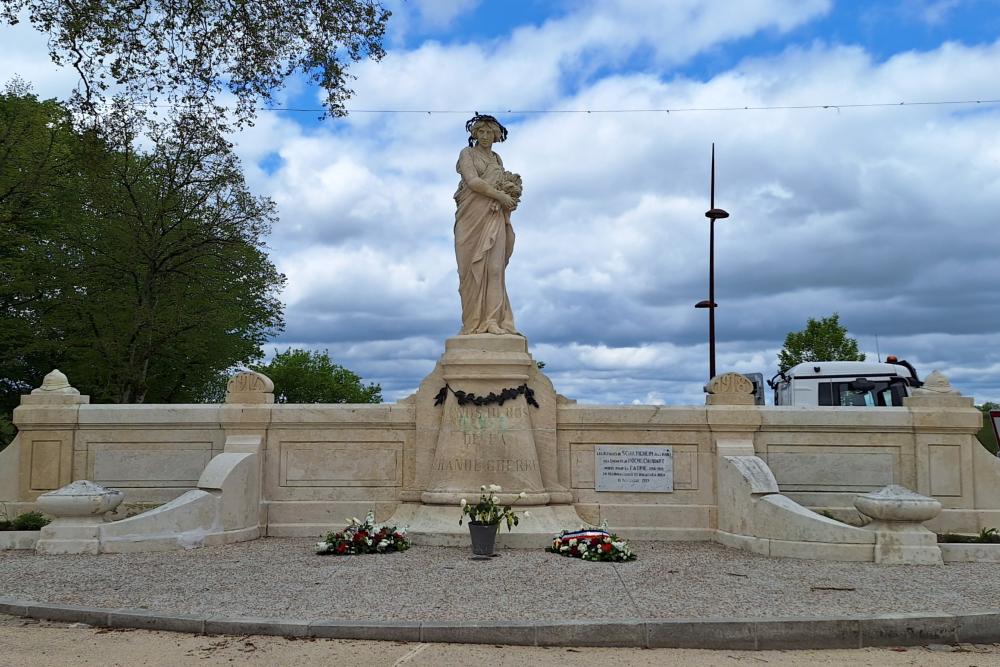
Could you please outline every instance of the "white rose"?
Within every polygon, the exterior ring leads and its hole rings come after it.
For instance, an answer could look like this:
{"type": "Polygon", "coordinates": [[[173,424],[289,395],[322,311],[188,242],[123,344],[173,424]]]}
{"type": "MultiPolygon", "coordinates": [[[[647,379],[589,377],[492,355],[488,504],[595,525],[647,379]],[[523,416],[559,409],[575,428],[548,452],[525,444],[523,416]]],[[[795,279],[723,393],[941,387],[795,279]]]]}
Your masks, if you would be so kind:
{"type": "Polygon", "coordinates": [[[361,522],[355,517],[352,517],[350,521],[351,521],[352,525],[360,525],[361,522]]]}
{"type": "Polygon", "coordinates": [[[581,554],[586,552],[587,548],[586,544],[581,542],[577,545],[577,549],[581,554]]]}
{"type": "Polygon", "coordinates": [[[523,514],[524,518],[530,518],[531,516],[531,515],[529,511],[525,511],[523,514]]]}
{"type": "Polygon", "coordinates": [[[481,485],[481,491],[486,491],[487,487],[485,485],[481,485]]]}
{"type": "Polygon", "coordinates": [[[490,484],[488,489],[492,492],[500,492],[502,489],[502,487],[498,485],[490,484]]]}
{"type": "Polygon", "coordinates": [[[462,507],[466,507],[468,503],[467,504],[467,499],[463,498],[462,498],[460,502],[460,506],[462,507]]]}
{"type": "Polygon", "coordinates": [[[525,493],[527,492],[523,491],[518,494],[519,499],[520,498],[525,498],[527,494],[525,493]]]}

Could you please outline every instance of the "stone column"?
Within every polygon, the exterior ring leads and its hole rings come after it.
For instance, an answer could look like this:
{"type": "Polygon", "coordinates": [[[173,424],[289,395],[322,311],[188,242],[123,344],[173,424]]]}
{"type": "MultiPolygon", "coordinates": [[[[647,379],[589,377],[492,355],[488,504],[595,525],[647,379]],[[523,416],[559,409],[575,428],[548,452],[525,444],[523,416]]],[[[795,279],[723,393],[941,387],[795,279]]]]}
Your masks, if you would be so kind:
{"type": "MultiPolygon", "coordinates": [[[[223,454],[252,454],[255,458],[251,460],[254,472],[248,480],[249,488],[245,489],[246,496],[236,502],[257,505],[257,524],[266,527],[268,519],[264,483],[268,459],[267,444],[267,433],[271,422],[274,399],[274,386],[272,380],[265,375],[254,371],[243,371],[233,376],[227,384],[225,402],[220,411],[220,423],[226,436],[223,454]]],[[[276,454],[270,454],[275,469],[278,463],[276,454]]]]}
{"type": "MultiPolygon", "coordinates": [[[[983,454],[988,454],[975,437],[982,424],[982,413],[973,406],[973,397],[963,396],[952,387],[946,376],[936,370],[926,376],[923,387],[914,389],[911,396],[904,398],[903,403],[912,417],[914,436],[914,454],[912,466],[912,488],[918,493],[939,499],[944,509],[940,516],[930,524],[943,532],[956,531],[977,532],[980,527],[994,525],[996,517],[976,516],[974,509],[983,506],[976,502],[976,492],[982,485],[975,481],[980,472],[977,460],[983,454]]],[[[988,487],[996,483],[990,481],[988,487]]]]}
{"type": "MultiPolygon", "coordinates": [[[[19,472],[18,501],[33,501],[41,494],[61,488],[74,480],[74,464],[82,475],[82,466],[74,460],[74,434],[78,424],[79,405],[89,403],[89,397],[80,395],[79,391],[71,386],[66,376],[57,369],[46,375],[41,386],[21,398],[20,406],[14,410],[13,420],[19,431],[16,441],[9,448],[11,455],[4,451],[4,456],[17,456],[16,468],[19,472]]],[[[8,467],[10,461],[4,461],[4,468],[8,467]]]]}

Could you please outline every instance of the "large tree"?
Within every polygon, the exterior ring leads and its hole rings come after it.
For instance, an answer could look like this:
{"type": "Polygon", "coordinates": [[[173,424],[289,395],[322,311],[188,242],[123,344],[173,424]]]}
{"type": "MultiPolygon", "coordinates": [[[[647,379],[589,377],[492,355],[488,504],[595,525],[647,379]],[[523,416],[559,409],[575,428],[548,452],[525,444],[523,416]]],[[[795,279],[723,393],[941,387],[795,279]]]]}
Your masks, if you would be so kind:
{"type": "Polygon", "coordinates": [[[325,106],[330,113],[342,114],[344,101],[351,95],[349,65],[365,57],[379,59],[385,54],[381,45],[389,13],[375,0],[125,0],[0,0],[0,19],[14,25],[24,19],[47,36],[52,61],[75,68],[80,83],[72,101],[77,109],[99,115],[113,96],[124,101],[131,111],[154,111],[157,105],[182,107],[216,121],[225,119],[219,99],[225,93],[235,100],[234,118],[238,124],[253,120],[257,105],[270,104],[287,79],[298,72],[320,86],[325,94],[325,106]]]}
{"type": "Polygon", "coordinates": [[[149,147],[139,149],[127,123],[119,123],[117,134],[75,131],[63,109],[18,90],[0,97],[0,194],[14,192],[0,203],[0,268],[9,279],[0,284],[0,371],[8,407],[25,388],[37,385],[43,374],[56,366],[96,402],[177,402],[197,399],[221,370],[259,359],[261,345],[283,328],[282,307],[277,295],[285,280],[267,258],[262,243],[275,217],[273,203],[248,192],[236,156],[214,126],[201,123],[197,115],[152,128],[149,147]]]}
{"type": "Polygon", "coordinates": [[[309,351],[301,349],[290,349],[279,353],[266,365],[252,366],[252,369],[268,376],[274,383],[275,400],[280,403],[378,403],[382,401],[380,385],[372,383],[365,385],[357,374],[332,362],[327,352],[309,351]]]}
{"type": "Polygon", "coordinates": [[[63,269],[56,259],[64,254],[56,239],[64,223],[65,199],[80,188],[81,178],[77,168],[76,143],[84,139],[73,132],[68,112],[55,101],[40,101],[31,95],[26,84],[17,80],[9,85],[0,99],[0,277],[0,381],[0,445],[13,434],[7,419],[20,394],[30,389],[58,345],[45,321],[48,306],[60,292],[60,283],[55,274],[63,269]]]}
{"type": "Polygon", "coordinates": [[[784,371],[800,363],[811,361],[864,361],[866,357],[859,350],[857,340],[848,336],[846,327],[840,324],[839,314],[835,313],[831,316],[819,319],[809,318],[805,330],[787,333],[783,348],[778,355],[779,370],[784,371]]]}

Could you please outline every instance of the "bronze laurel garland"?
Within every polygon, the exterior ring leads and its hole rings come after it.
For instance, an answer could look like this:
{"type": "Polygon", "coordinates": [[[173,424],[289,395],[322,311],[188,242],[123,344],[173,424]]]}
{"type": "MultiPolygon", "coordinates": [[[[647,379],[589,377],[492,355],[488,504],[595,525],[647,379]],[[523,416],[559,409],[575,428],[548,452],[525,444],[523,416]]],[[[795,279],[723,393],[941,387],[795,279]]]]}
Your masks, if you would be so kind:
{"type": "Polygon", "coordinates": [[[525,384],[515,388],[505,388],[498,394],[491,392],[486,396],[478,396],[471,392],[467,393],[461,390],[455,391],[447,383],[435,397],[434,406],[444,405],[448,392],[451,392],[455,397],[459,406],[473,405],[482,406],[493,404],[503,405],[507,401],[513,400],[522,395],[528,404],[536,408],[540,407],[534,396],[534,391],[525,384]]]}

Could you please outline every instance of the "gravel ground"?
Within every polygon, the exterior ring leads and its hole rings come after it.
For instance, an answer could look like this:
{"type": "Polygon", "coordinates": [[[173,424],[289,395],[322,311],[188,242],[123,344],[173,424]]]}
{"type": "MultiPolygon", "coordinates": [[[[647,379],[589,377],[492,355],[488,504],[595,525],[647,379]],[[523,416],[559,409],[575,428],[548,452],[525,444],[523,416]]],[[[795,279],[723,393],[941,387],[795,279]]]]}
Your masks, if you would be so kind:
{"type": "Polygon", "coordinates": [[[640,560],[629,563],[591,563],[531,550],[504,550],[499,558],[474,562],[466,548],[415,547],[401,554],[342,557],[314,555],[314,540],[269,538],[233,545],[163,553],[41,556],[28,552],[0,552],[0,595],[30,600],[110,608],[137,608],[171,612],[320,619],[478,621],[631,618],[837,616],[911,612],[967,612],[1000,607],[1000,566],[987,564],[893,567],[870,564],[768,558],[703,542],[646,542],[634,544],[640,560]]]}

